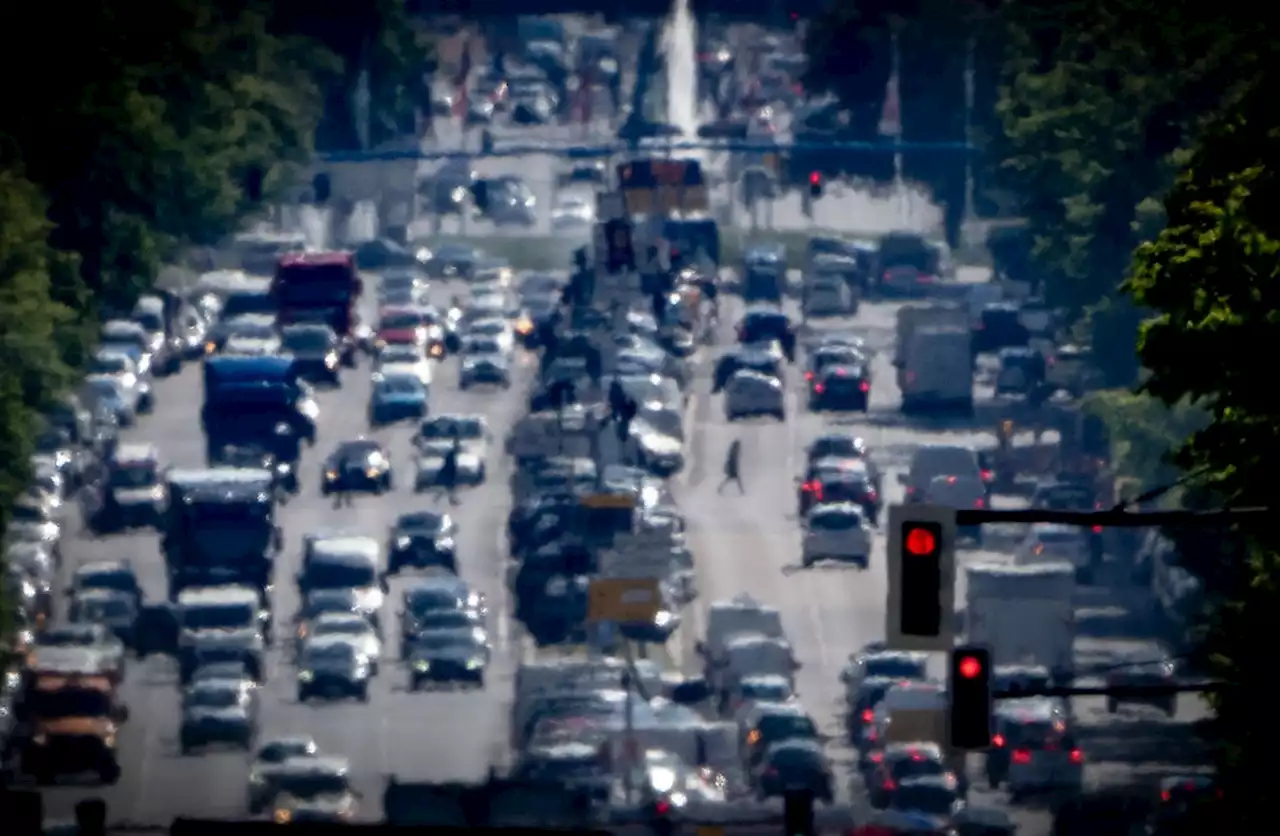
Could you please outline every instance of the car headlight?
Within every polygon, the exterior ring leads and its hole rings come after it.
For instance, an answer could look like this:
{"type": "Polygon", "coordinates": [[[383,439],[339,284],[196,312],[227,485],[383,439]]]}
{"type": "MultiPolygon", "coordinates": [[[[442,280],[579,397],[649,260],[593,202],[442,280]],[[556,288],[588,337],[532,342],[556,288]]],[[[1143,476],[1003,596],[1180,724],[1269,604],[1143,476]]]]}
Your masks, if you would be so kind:
{"type": "Polygon", "coordinates": [[[466,668],[470,671],[480,670],[484,665],[483,661],[479,659],[472,659],[467,661],[466,668]]]}
{"type": "Polygon", "coordinates": [[[280,462],[276,464],[275,469],[276,473],[282,475],[288,474],[291,470],[291,465],[286,462],[280,462]]]}
{"type": "Polygon", "coordinates": [[[265,778],[260,772],[254,771],[249,774],[249,784],[261,786],[267,782],[265,778]]]}
{"type": "Polygon", "coordinates": [[[211,354],[215,352],[217,348],[216,342],[211,341],[207,341],[204,345],[204,350],[205,354],[211,354]]]}
{"type": "Polygon", "coordinates": [[[291,821],[292,817],[291,811],[287,809],[277,809],[274,814],[273,819],[275,823],[280,825],[287,824],[291,821]]]}
{"type": "Polygon", "coordinates": [[[416,672],[423,673],[429,672],[431,666],[429,662],[424,660],[420,660],[414,663],[414,669],[416,672]]]}
{"type": "Polygon", "coordinates": [[[148,498],[154,501],[160,501],[164,499],[164,490],[162,486],[156,485],[148,492],[148,498]]]}
{"type": "Polygon", "coordinates": [[[435,540],[435,548],[442,550],[448,550],[454,548],[455,544],[454,539],[446,537],[435,540]]]}
{"type": "Polygon", "coordinates": [[[333,481],[338,479],[338,471],[330,469],[325,471],[325,479],[329,481],[333,481]]]}
{"type": "Polygon", "coordinates": [[[300,405],[298,409],[299,413],[308,418],[315,419],[319,413],[319,407],[314,402],[308,401],[300,405]]]}
{"type": "Polygon", "coordinates": [[[327,369],[332,370],[338,365],[338,359],[335,354],[330,353],[325,356],[324,363],[327,369]]]}
{"type": "Polygon", "coordinates": [[[412,544],[412,538],[405,536],[396,537],[395,546],[398,549],[408,549],[412,544]]]}
{"type": "Polygon", "coordinates": [[[306,683],[312,682],[315,677],[313,672],[308,670],[303,670],[298,672],[297,677],[299,682],[306,683]]]}
{"type": "Polygon", "coordinates": [[[45,746],[48,742],[48,738],[46,734],[42,733],[38,733],[32,737],[32,743],[37,746],[45,746]]]}
{"type": "Polygon", "coordinates": [[[106,748],[115,748],[117,743],[116,734],[112,733],[104,737],[103,743],[106,748]]]}
{"type": "Polygon", "coordinates": [[[365,472],[367,477],[372,479],[378,478],[381,474],[381,468],[377,467],[368,467],[365,472]]]}
{"type": "Polygon", "coordinates": [[[441,344],[437,343],[430,346],[429,354],[434,357],[439,357],[443,355],[444,348],[441,344]]]}

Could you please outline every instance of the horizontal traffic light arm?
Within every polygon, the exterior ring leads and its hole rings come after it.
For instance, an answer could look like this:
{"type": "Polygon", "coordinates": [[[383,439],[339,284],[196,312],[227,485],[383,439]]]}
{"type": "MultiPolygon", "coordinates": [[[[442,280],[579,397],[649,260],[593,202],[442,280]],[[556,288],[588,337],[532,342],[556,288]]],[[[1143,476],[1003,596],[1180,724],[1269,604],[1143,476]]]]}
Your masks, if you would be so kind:
{"type": "Polygon", "coordinates": [[[1095,512],[1065,511],[1045,509],[1008,509],[956,510],[956,522],[957,526],[974,526],[986,523],[1052,523],[1085,527],[1099,526],[1117,528],[1130,528],[1171,525],[1194,527],[1199,526],[1224,526],[1242,522],[1261,521],[1273,514],[1272,509],[1265,507],[1252,507],[1201,511],[1188,511],[1184,510],[1136,512],[1110,510],[1095,512]]]}
{"type": "Polygon", "coordinates": [[[1169,696],[1187,693],[1212,693],[1227,687],[1224,682],[1213,680],[1195,682],[1159,683],[1106,686],[1053,686],[1041,688],[1028,688],[1011,691],[998,691],[993,694],[993,700],[1018,699],[1030,697],[1080,697],[1099,696],[1123,699],[1136,699],[1169,696]]]}

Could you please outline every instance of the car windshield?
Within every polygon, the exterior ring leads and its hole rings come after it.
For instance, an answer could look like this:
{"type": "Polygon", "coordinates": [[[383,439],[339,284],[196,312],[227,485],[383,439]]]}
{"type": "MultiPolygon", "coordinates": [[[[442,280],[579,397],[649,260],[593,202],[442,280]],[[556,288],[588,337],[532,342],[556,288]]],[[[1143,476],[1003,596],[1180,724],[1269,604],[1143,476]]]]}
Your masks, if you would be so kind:
{"type": "Polygon", "coordinates": [[[941,786],[922,785],[924,786],[901,786],[891,797],[891,807],[897,810],[919,812],[935,816],[947,816],[952,814],[956,798],[953,792],[941,786]]]}
{"type": "Polygon", "coordinates": [[[914,679],[923,678],[925,671],[924,663],[912,660],[894,657],[872,657],[865,662],[865,674],[869,677],[885,677],[914,679]]]}
{"type": "Polygon", "coordinates": [[[381,447],[377,442],[369,441],[361,442],[348,442],[339,446],[336,456],[349,462],[356,461],[366,461],[382,455],[381,447]]]}
{"type": "Polygon", "coordinates": [[[764,701],[785,701],[792,696],[791,688],[784,682],[745,682],[742,687],[743,698],[764,701]]]}
{"type": "Polygon", "coordinates": [[[237,707],[239,703],[239,693],[235,689],[214,687],[201,687],[189,691],[184,698],[185,706],[189,708],[228,708],[237,707]]]}
{"type": "Polygon", "coordinates": [[[306,655],[309,662],[313,663],[322,661],[327,662],[352,662],[356,657],[356,649],[346,642],[334,642],[308,648],[306,655]]]}
{"type": "Polygon", "coordinates": [[[306,584],[313,588],[355,588],[373,586],[376,582],[376,571],[373,565],[364,563],[329,561],[312,561],[308,564],[305,574],[306,584]]]}
{"type": "Polygon", "coordinates": [[[466,634],[445,633],[441,634],[426,634],[418,637],[414,642],[416,648],[427,651],[454,650],[465,651],[478,649],[476,643],[472,637],[466,634]]]}
{"type": "Polygon", "coordinates": [[[315,636],[334,635],[366,635],[370,633],[372,628],[367,621],[359,617],[335,619],[325,618],[317,620],[312,626],[311,634],[315,636]]]}
{"type": "Polygon", "coordinates": [[[423,316],[416,312],[405,311],[403,312],[394,312],[385,314],[381,317],[379,327],[387,330],[416,328],[423,324],[423,316]]]}
{"type": "Polygon", "coordinates": [[[95,355],[90,368],[91,373],[112,374],[118,374],[132,371],[132,362],[127,356],[118,354],[104,354],[95,355]]]}
{"type": "Polygon", "coordinates": [[[227,329],[228,339],[233,338],[264,340],[274,339],[277,335],[274,326],[264,322],[242,321],[229,323],[227,329]]]}
{"type": "Polygon", "coordinates": [[[478,419],[455,419],[450,418],[432,420],[424,423],[421,430],[421,436],[426,439],[479,439],[484,437],[484,423],[478,419]]]}
{"type": "Polygon", "coordinates": [[[324,795],[342,794],[348,792],[349,787],[347,777],[341,774],[308,773],[304,774],[287,774],[278,778],[277,783],[280,790],[285,794],[298,798],[311,798],[324,795]]]}
{"type": "Polygon", "coordinates": [[[418,628],[423,629],[448,629],[469,628],[475,626],[475,621],[470,614],[462,610],[437,610],[423,613],[418,616],[418,628]]]}
{"type": "Polygon", "coordinates": [[[261,763],[281,763],[293,757],[303,757],[314,753],[315,745],[309,741],[303,740],[291,740],[287,741],[274,741],[263,746],[256,758],[261,763]]]}
{"type": "Polygon", "coordinates": [[[817,730],[812,720],[806,716],[789,714],[766,714],[760,720],[758,724],[762,736],[770,740],[779,740],[797,738],[816,738],[817,730]]]}
{"type": "Polygon", "coordinates": [[[808,524],[810,529],[821,531],[849,531],[860,527],[862,520],[856,513],[841,510],[816,513],[810,516],[808,524]]]}
{"type": "Polygon", "coordinates": [[[112,469],[109,479],[109,487],[120,489],[149,488],[158,484],[159,478],[157,466],[152,462],[135,462],[137,463],[118,464],[112,469]]]}
{"type": "Polygon", "coordinates": [[[283,334],[283,346],[290,351],[322,351],[328,349],[331,344],[330,334],[325,331],[318,329],[286,329],[283,334]]]}
{"type": "Polygon", "coordinates": [[[501,347],[497,340],[489,337],[482,336],[472,337],[467,339],[463,347],[463,353],[471,355],[489,355],[501,353],[501,347]]]}
{"type": "Polygon", "coordinates": [[[130,601],[125,598],[112,598],[89,599],[78,603],[77,614],[81,620],[94,621],[102,621],[128,617],[134,614],[134,607],[130,601]]]}
{"type": "Polygon", "coordinates": [[[922,754],[915,754],[897,758],[892,764],[891,769],[892,775],[895,781],[901,781],[908,778],[919,777],[934,777],[946,774],[946,769],[940,762],[922,754]]]}
{"type": "Polygon", "coordinates": [[[96,378],[86,381],[87,386],[93,395],[99,398],[107,400],[117,400],[121,397],[118,381],[106,378],[96,378]]]}
{"type": "Polygon", "coordinates": [[[113,706],[110,698],[106,693],[95,689],[62,688],[51,691],[40,691],[31,708],[34,715],[46,720],[87,717],[105,717],[110,715],[113,706]]]}
{"type": "Polygon", "coordinates": [[[421,589],[414,590],[405,596],[405,607],[407,612],[415,616],[422,616],[442,612],[451,613],[460,609],[463,603],[458,592],[454,590],[444,589],[421,589]]]}
{"type": "Polygon", "coordinates": [[[214,629],[242,629],[253,624],[257,615],[255,606],[245,603],[228,603],[226,604],[206,604],[184,607],[182,614],[182,623],[185,628],[193,630],[214,629]]]}
{"type": "Polygon", "coordinates": [[[416,364],[422,360],[422,354],[418,349],[411,346],[389,346],[381,351],[378,356],[379,362],[383,364],[392,363],[409,363],[416,364]]]}
{"type": "Polygon", "coordinates": [[[378,391],[383,394],[414,394],[423,392],[422,383],[417,377],[406,375],[385,376],[378,384],[378,391]]]}

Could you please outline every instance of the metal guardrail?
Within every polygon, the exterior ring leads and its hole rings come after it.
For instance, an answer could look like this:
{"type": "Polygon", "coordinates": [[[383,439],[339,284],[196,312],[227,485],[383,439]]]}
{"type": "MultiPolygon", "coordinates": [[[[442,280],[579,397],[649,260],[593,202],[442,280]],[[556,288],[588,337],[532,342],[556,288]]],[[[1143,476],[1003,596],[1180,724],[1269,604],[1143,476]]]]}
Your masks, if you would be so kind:
{"type": "Polygon", "coordinates": [[[683,141],[669,142],[655,140],[642,143],[638,148],[625,142],[589,145],[545,142],[495,147],[487,153],[474,150],[429,150],[421,148],[382,150],[329,152],[318,155],[320,161],[330,163],[387,162],[413,160],[437,160],[550,155],[572,160],[604,159],[618,155],[634,153],[675,153],[689,151],[709,151],[764,154],[792,151],[843,151],[862,154],[872,153],[891,154],[912,151],[961,152],[966,153],[977,152],[977,146],[966,142],[808,142],[774,143],[746,141],[683,141]]]}

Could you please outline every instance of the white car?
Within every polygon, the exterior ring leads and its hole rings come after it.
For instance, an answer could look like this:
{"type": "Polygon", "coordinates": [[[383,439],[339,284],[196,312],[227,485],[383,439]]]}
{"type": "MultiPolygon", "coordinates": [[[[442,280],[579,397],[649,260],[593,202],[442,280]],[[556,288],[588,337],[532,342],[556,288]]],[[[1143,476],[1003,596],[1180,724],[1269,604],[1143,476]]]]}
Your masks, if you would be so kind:
{"type": "Polygon", "coordinates": [[[377,671],[377,661],[382,653],[382,642],[375,628],[366,616],[352,612],[325,612],[311,619],[307,626],[305,643],[319,637],[338,636],[345,637],[358,646],[363,654],[371,660],[373,671],[377,671]]]}
{"type": "Polygon", "coordinates": [[[817,505],[810,510],[805,519],[802,540],[802,565],[807,568],[819,561],[830,560],[854,563],[865,570],[869,564],[872,540],[872,530],[860,506],[852,503],[828,503],[817,505]]]}
{"type": "Polygon", "coordinates": [[[1078,581],[1084,583],[1092,582],[1092,556],[1087,531],[1077,527],[1051,523],[1035,523],[1015,552],[1015,565],[1034,565],[1067,562],[1075,568],[1078,581]]]}
{"type": "Polygon", "coordinates": [[[740,418],[764,415],[775,417],[781,421],[786,421],[785,396],[784,386],[777,378],[746,369],[735,372],[724,388],[724,407],[726,420],[733,421],[740,418]]]}
{"type": "Polygon", "coordinates": [[[514,329],[507,319],[494,318],[475,320],[467,326],[466,336],[483,336],[492,337],[497,340],[499,345],[504,352],[513,351],[516,343],[514,329]]]}
{"type": "Polygon", "coordinates": [[[418,379],[424,387],[430,388],[432,381],[432,373],[431,364],[427,361],[419,359],[413,362],[391,362],[380,364],[374,372],[374,376],[393,377],[401,375],[414,377],[418,379]]]}
{"type": "Polygon", "coordinates": [[[844,278],[840,276],[831,276],[820,275],[811,278],[805,282],[803,292],[803,310],[805,315],[810,317],[843,316],[857,311],[857,302],[844,278]]]}
{"type": "Polygon", "coordinates": [[[577,196],[567,196],[559,199],[551,212],[553,229],[581,229],[589,226],[595,220],[595,208],[592,202],[583,197],[577,196]]]}

